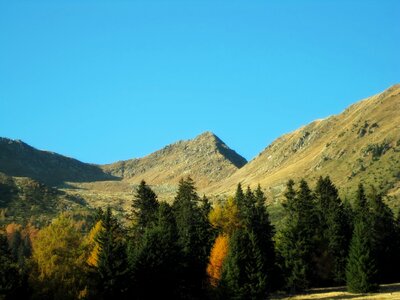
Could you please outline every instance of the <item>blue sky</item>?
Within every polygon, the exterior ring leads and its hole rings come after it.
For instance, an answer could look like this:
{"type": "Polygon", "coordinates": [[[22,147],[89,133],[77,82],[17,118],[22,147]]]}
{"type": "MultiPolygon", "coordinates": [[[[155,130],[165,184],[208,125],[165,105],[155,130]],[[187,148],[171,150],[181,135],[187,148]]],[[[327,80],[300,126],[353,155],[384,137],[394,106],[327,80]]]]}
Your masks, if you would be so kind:
{"type": "Polygon", "coordinates": [[[250,160],[276,138],[316,119],[341,112],[350,104],[400,82],[400,1],[195,1],[93,1],[86,0],[46,1],[3,1],[0,6],[0,136],[23,140],[40,149],[50,150],[88,162],[103,163],[143,156],[177,140],[192,138],[206,130],[213,131],[232,148],[250,160]]]}

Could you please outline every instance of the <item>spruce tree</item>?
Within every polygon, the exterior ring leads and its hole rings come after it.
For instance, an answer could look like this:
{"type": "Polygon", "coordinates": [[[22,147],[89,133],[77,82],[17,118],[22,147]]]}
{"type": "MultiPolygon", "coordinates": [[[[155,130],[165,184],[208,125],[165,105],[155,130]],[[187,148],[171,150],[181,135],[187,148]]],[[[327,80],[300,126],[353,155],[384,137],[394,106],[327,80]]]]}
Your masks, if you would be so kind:
{"type": "Polygon", "coordinates": [[[133,219],[135,230],[140,233],[144,231],[146,227],[150,226],[153,221],[158,217],[156,216],[159,204],[157,200],[157,196],[143,179],[136,191],[134,198],[131,205],[131,218],[133,219]]]}
{"type": "Polygon", "coordinates": [[[237,228],[232,234],[229,240],[229,247],[228,254],[223,264],[220,284],[221,298],[232,299],[246,299],[249,295],[249,284],[250,284],[248,276],[250,275],[246,267],[246,263],[251,263],[249,259],[250,249],[250,242],[248,234],[245,228],[237,228]]]}
{"type": "Polygon", "coordinates": [[[278,250],[283,260],[283,270],[286,282],[286,287],[289,291],[296,292],[304,290],[310,287],[313,279],[313,275],[314,267],[313,258],[315,246],[315,230],[317,222],[314,206],[314,201],[312,193],[307,184],[303,179],[300,183],[300,187],[296,193],[294,189],[294,182],[291,179],[287,184],[287,190],[285,194],[287,199],[285,204],[286,216],[284,227],[280,234],[278,250]]]}
{"type": "Polygon", "coordinates": [[[161,203],[158,210],[157,216],[157,220],[152,227],[147,227],[136,246],[135,249],[130,249],[130,253],[129,257],[132,281],[130,292],[131,298],[140,299],[157,299],[161,298],[174,299],[179,297],[178,291],[179,277],[181,272],[179,247],[177,243],[177,231],[175,221],[171,207],[166,203],[161,203]]]}
{"type": "Polygon", "coordinates": [[[317,183],[315,191],[316,204],[318,223],[316,227],[317,231],[317,239],[316,258],[317,264],[316,268],[317,278],[320,283],[330,284],[334,283],[339,284],[345,282],[345,276],[346,258],[348,253],[348,249],[351,236],[350,227],[346,215],[343,204],[338,195],[338,191],[328,176],[324,178],[320,177],[317,183]]]}
{"type": "Polygon", "coordinates": [[[212,227],[201,205],[201,201],[197,193],[192,179],[189,177],[186,179],[182,179],[179,183],[178,191],[173,204],[173,209],[177,227],[178,235],[178,243],[182,252],[182,263],[184,272],[182,280],[182,293],[191,297],[198,297],[202,295],[205,282],[207,282],[206,275],[206,269],[209,255],[213,241],[212,227]]]}
{"type": "Polygon", "coordinates": [[[0,299],[18,299],[21,293],[22,279],[16,262],[13,258],[13,256],[10,250],[6,235],[4,234],[0,234],[0,299]]]}
{"type": "Polygon", "coordinates": [[[396,236],[396,230],[394,217],[390,208],[384,203],[382,194],[377,192],[375,188],[371,186],[371,192],[369,196],[369,201],[371,209],[371,225],[373,254],[375,258],[377,266],[377,280],[381,283],[387,283],[395,281],[398,270],[393,268],[393,263],[395,262],[396,252],[396,241],[392,238],[396,236]]]}
{"type": "Polygon", "coordinates": [[[113,297],[123,297],[126,292],[126,284],[127,264],[126,249],[123,230],[117,219],[112,214],[111,208],[108,207],[101,221],[102,226],[101,230],[95,239],[99,246],[99,250],[96,267],[97,283],[97,290],[99,293],[98,297],[105,299],[109,299],[113,297]]]}
{"type": "Polygon", "coordinates": [[[274,245],[272,239],[274,232],[273,226],[270,223],[268,213],[265,207],[265,196],[259,186],[254,194],[249,187],[244,195],[239,184],[236,195],[236,203],[240,203],[239,210],[239,214],[242,226],[236,229],[229,240],[229,247],[228,254],[224,262],[221,281],[221,288],[226,297],[237,299],[264,299],[268,294],[271,289],[276,274],[274,245]]]}
{"type": "Polygon", "coordinates": [[[346,282],[348,290],[355,293],[364,293],[377,291],[378,286],[376,280],[376,264],[371,250],[370,231],[370,227],[368,223],[365,219],[359,218],[355,224],[353,236],[351,241],[348,261],[346,271],[346,282]]]}
{"type": "Polygon", "coordinates": [[[354,220],[354,229],[352,238],[350,244],[349,254],[346,269],[346,283],[349,291],[359,293],[363,293],[376,291],[378,287],[377,280],[377,267],[373,249],[373,232],[371,232],[373,223],[370,210],[365,193],[364,187],[361,183],[358,188],[354,205],[354,211],[355,215],[354,220]]]}

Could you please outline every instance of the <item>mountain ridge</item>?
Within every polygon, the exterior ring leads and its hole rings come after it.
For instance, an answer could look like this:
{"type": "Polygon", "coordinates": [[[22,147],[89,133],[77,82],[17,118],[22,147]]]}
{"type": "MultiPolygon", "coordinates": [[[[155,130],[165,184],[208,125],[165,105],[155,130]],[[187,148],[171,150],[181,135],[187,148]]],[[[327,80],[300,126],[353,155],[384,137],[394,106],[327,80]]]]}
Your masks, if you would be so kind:
{"type": "Polygon", "coordinates": [[[199,191],[215,198],[232,194],[239,182],[252,187],[260,183],[271,201],[280,202],[288,178],[298,180],[303,177],[313,185],[319,176],[330,176],[337,186],[343,198],[352,194],[358,183],[377,186],[378,190],[389,194],[391,201],[400,207],[400,133],[400,84],[396,84],[382,92],[354,103],[339,114],[316,120],[293,131],[278,137],[249,162],[226,145],[220,138],[210,131],[206,131],[192,139],[177,141],[143,157],[120,161],[111,164],[99,165],[88,164],[47,151],[38,150],[20,141],[0,138],[0,171],[8,175],[30,177],[48,184],[57,184],[68,193],[88,199],[88,204],[104,205],[116,202],[125,207],[132,195],[132,191],[143,178],[158,193],[160,200],[171,200],[182,177],[191,176],[195,181],[199,191]],[[63,171],[57,177],[53,174],[58,167],[63,171]],[[33,159],[27,155],[33,151],[33,159]],[[24,166],[26,172],[21,172],[24,166]]]}
{"type": "Polygon", "coordinates": [[[354,186],[361,182],[377,186],[379,190],[397,195],[399,194],[397,186],[400,179],[396,173],[396,164],[400,162],[400,112],[400,85],[396,84],[381,93],[372,96],[355,103],[347,108],[341,113],[317,120],[279,137],[269,145],[247,164],[230,177],[208,189],[208,193],[232,193],[237,183],[253,186],[260,184],[268,191],[270,196],[279,200],[285,187],[285,182],[290,178],[298,180],[303,177],[314,183],[318,177],[330,175],[333,180],[342,192],[342,196],[346,196],[354,192],[354,186]]]}
{"type": "Polygon", "coordinates": [[[61,155],[57,153],[49,151],[39,150],[20,140],[16,140],[0,137],[0,171],[10,176],[21,177],[29,177],[33,179],[41,181],[49,185],[56,185],[66,181],[76,181],[80,182],[85,181],[112,180],[114,176],[104,173],[97,165],[84,163],[76,159],[61,155]]]}
{"type": "Polygon", "coordinates": [[[182,140],[168,145],[142,158],[121,161],[114,163],[100,166],[106,173],[126,179],[137,183],[143,179],[151,182],[160,184],[173,181],[177,182],[179,178],[185,175],[191,176],[202,186],[218,180],[224,176],[228,176],[247,163],[246,159],[241,156],[227,146],[221,139],[211,132],[207,131],[189,140],[182,140]],[[167,169],[169,174],[160,174],[166,171],[167,169]]]}

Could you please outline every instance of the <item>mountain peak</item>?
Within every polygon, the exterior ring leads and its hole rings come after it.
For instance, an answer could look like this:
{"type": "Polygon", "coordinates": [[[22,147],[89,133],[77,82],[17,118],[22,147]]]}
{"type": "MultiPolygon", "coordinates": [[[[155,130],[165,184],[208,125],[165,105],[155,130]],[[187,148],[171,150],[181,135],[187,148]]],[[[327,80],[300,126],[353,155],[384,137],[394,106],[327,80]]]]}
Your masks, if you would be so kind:
{"type": "Polygon", "coordinates": [[[169,145],[157,151],[142,158],[129,160],[103,166],[103,168],[107,173],[127,179],[131,182],[138,182],[143,179],[154,184],[176,184],[181,177],[189,175],[195,180],[199,187],[208,185],[213,182],[217,182],[230,175],[247,163],[246,159],[241,156],[227,146],[223,141],[210,131],[206,131],[192,139],[180,141],[169,145]]]}
{"type": "Polygon", "coordinates": [[[210,131],[206,131],[202,133],[195,137],[192,141],[213,142],[211,143],[222,142],[221,139],[212,132],[210,131]]]}
{"type": "Polygon", "coordinates": [[[189,142],[193,142],[205,145],[212,145],[216,150],[236,167],[240,168],[246,164],[247,160],[236,152],[230,148],[217,136],[213,132],[209,131],[205,131],[189,142]]]}

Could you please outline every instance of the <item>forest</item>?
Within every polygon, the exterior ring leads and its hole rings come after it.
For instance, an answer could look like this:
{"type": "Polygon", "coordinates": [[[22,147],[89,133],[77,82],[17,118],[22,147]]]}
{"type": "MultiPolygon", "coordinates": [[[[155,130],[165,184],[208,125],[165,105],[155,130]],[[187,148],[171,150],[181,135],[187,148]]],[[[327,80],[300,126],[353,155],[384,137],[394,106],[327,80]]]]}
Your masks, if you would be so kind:
{"type": "Polygon", "coordinates": [[[320,177],[313,190],[305,180],[295,183],[292,179],[287,182],[283,204],[284,214],[278,231],[271,222],[266,198],[260,186],[254,189],[238,185],[235,195],[212,205],[207,196],[198,196],[194,181],[189,177],[180,181],[173,203],[158,201],[156,193],[143,180],[136,190],[132,199],[130,212],[125,219],[117,218],[111,208],[97,209],[84,220],[77,220],[70,212],[64,212],[46,226],[37,228],[31,224],[9,224],[0,230],[0,299],[242,299],[266,299],[278,291],[290,294],[300,293],[312,287],[347,286],[348,291],[356,293],[377,292],[381,283],[400,282],[400,220],[383,201],[384,196],[372,187],[360,185],[353,199],[340,199],[337,189],[329,177],[320,177]]]}

